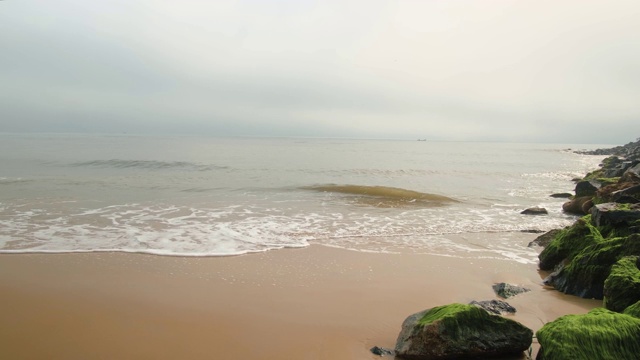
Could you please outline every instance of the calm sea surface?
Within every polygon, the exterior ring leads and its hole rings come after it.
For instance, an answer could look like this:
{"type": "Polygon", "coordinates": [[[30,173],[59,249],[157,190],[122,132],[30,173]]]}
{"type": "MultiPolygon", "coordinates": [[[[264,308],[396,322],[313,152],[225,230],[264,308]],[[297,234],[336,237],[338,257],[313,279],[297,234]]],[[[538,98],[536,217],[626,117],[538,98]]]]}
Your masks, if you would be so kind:
{"type": "Polygon", "coordinates": [[[568,225],[576,218],[560,213],[562,201],[548,197],[551,193],[572,191],[571,179],[594,169],[603,157],[580,155],[566,150],[608,147],[604,145],[535,144],[312,139],[235,138],[0,134],[0,252],[50,252],[121,251],[171,255],[206,256],[239,254],[291,247],[302,247],[315,243],[363,251],[432,253],[445,256],[486,257],[525,262],[535,261],[536,252],[522,243],[522,230],[547,230],[568,225]],[[549,216],[523,216],[519,212],[534,205],[548,208],[549,216]]]}

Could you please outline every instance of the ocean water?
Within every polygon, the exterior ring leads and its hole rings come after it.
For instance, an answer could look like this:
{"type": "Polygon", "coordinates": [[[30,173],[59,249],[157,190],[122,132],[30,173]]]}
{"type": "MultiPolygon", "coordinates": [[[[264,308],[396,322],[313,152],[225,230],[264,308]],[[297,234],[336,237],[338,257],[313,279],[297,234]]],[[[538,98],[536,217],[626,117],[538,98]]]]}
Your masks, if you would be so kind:
{"type": "Polygon", "coordinates": [[[179,137],[47,134],[0,134],[0,253],[116,251],[188,256],[222,256],[306,246],[314,243],[361,251],[426,253],[469,258],[485,257],[533,263],[537,253],[523,242],[523,231],[550,229],[570,225],[576,218],[561,212],[562,199],[549,198],[549,194],[573,190],[571,179],[596,168],[602,157],[575,154],[568,149],[592,149],[608,145],[537,144],[324,139],[179,137]],[[519,212],[534,205],[548,208],[548,216],[524,216],[519,212]]]}

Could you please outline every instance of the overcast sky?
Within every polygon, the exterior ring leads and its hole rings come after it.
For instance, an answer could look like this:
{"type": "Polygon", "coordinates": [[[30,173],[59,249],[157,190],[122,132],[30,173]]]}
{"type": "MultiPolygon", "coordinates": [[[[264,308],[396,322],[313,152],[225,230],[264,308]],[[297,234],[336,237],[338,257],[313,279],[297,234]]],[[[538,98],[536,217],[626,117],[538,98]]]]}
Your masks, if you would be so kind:
{"type": "Polygon", "coordinates": [[[640,1],[636,0],[510,0],[319,1],[303,0],[175,1],[153,0],[0,0],[0,132],[76,132],[208,134],[222,136],[300,136],[466,140],[625,143],[640,137],[640,1]]]}

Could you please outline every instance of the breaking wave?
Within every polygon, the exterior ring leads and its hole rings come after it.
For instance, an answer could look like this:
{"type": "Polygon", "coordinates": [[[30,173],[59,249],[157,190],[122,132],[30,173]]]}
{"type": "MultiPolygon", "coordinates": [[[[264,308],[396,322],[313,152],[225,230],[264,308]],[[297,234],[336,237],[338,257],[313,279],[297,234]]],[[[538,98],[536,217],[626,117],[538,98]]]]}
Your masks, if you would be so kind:
{"type": "Polygon", "coordinates": [[[380,186],[350,185],[346,185],[327,184],[304,187],[302,189],[322,192],[339,193],[357,196],[359,204],[381,207],[396,207],[406,205],[441,206],[450,203],[456,203],[460,201],[441,195],[419,192],[411,190],[392,187],[380,186]]]}

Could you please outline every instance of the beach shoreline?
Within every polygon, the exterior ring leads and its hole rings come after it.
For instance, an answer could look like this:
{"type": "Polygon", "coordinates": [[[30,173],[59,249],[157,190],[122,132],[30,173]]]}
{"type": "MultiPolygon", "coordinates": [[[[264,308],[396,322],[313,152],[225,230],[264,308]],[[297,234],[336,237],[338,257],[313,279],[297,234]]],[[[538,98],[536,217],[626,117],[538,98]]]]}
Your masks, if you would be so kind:
{"type": "MultiPolygon", "coordinates": [[[[231,257],[173,257],[126,253],[0,254],[0,317],[3,323],[0,333],[0,351],[5,359],[80,359],[84,358],[155,359],[255,358],[264,359],[298,358],[305,359],[370,359],[378,357],[368,352],[372,346],[393,347],[402,322],[409,314],[439,305],[497,298],[491,287],[492,283],[507,282],[530,287],[532,291],[507,300],[519,310],[512,318],[536,331],[545,323],[567,313],[585,313],[602,302],[568,296],[542,286],[536,264],[527,264],[506,260],[446,257],[434,255],[368,253],[316,245],[304,248],[279,250],[231,257]]],[[[535,235],[522,233],[522,242],[529,242],[535,235]]]]}

